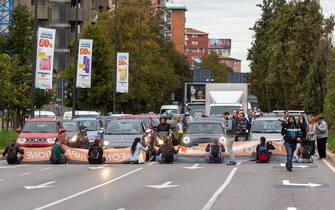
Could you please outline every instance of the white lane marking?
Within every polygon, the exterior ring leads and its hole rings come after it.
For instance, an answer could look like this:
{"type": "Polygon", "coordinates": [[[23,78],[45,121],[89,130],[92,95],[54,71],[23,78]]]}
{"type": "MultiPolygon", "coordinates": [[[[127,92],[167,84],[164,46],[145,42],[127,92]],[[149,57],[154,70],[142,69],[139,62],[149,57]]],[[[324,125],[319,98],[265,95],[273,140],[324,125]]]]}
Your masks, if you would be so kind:
{"type": "Polygon", "coordinates": [[[118,210],[125,210],[125,208],[118,208],[120,209],[115,209],[118,210]]]}
{"type": "Polygon", "coordinates": [[[169,182],[166,182],[160,185],[145,185],[150,188],[160,189],[169,188],[177,187],[180,185],[169,185],[172,184],[172,181],[167,181],[169,182]]]}
{"type": "Polygon", "coordinates": [[[0,183],[1,182],[5,181],[5,179],[0,179],[0,183]]]}
{"type": "Polygon", "coordinates": [[[236,165],[238,166],[242,164],[242,161],[239,161],[239,163],[238,161],[236,165]]]}
{"type": "Polygon", "coordinates": [[[193,166],[189,167],[183,167],[183,168],[192,170],[196,169],[200,169],[205,167],[199,167],[200,164],[194,164],[193,166]]]}
{"type": "Polygon", "coordinates": [[[19,174],[16,176],[21,176],[30,175],[31,173],[32,172],[27,172],[25,173],[19,174]]]}
{"type": "Polygon", "coordinates": [[[39,169],[42,171],[50,170],[52,168],[50,167],[46,167],[48,168],[39,169]]]}
{"type": "MultiPolygon", "coordinates": [[[[293,168],[309,168],[311,167],[307,165],[303,165],[301,164],[299,165],[293,165],[293,168]]],[[[281,163],[280,166],[282,167],[286,167],[286,164],[285,163],[281,163]]]]}
{"type": "Polygon", "coordinates": [[[118,177],[108,181],[101,184],[87,189],[74,194],[64,198],[51,203],[45,205],[34,209],[35,210],[39,210],[46,209],[52,206],[59,204],[63,202],[79,196],[86,193],[102,187],[117,181],[123,179],[123,178],[128,176],[139,171],[143,169],[144,168],[139,168],[137,169],[122,175],[118,177]]]}
{"type": "Polygon", "coordinates": [[[89,167],[89,169],[90,169],[94,170],[103,169],[109,165],[100,165],[102,166],[89,167]]]}
{"type": "Polygon", "coordinates": [[[206,205],[201,209],[204,210],[209,210],[213,205],[219,196],[230,183],[234,176],[238,168],[239,167],[235,167],[229,174],[225,181],[213,195],[206,205]]]}
{"type": "Polygon", "coordinates": [[[0,166],[0,169],[11,169],[18,168],[26,166],[27,165],[16,165],[12,166],[8,165],[9,166],[0,166]]]}
{"type": "Polygon", "coordinates": [[[305,184],[301,183],[292,183],[288,180],[282,180],[283,185],[287,186],[291,186],[306,187],[312,187],[310,188],[321,187],[322,185],[323,184],[309,183],[305,184]]]}
{"type": "Polygon", "coordinates": [[[329,170],[333,170],[331,171],[335,173],[335,167],[330,164],[327,160],[323,159],[322,160],[328,167],[329,168],[331,169],[329,170]]]}
{"type": "Polygon", "coordinates": [[[297,208],[293,207],[287,207],[287,210],[297,210],[297,208]]]}
{"type": "Polygon", "coordinates": [[[147,166],[150,166],[156,163],[157,162],[154,162],[147,164],[147,166]]]}
{"type": "Polygon", "coordinates": [[[42,184],[34,186],[24,186],[25,189],[30,190],[39,189],[53,187],[55,186],[50,186],[50,184],[54,184],[55,182],[56,181],[52,181],[42,184]]]}

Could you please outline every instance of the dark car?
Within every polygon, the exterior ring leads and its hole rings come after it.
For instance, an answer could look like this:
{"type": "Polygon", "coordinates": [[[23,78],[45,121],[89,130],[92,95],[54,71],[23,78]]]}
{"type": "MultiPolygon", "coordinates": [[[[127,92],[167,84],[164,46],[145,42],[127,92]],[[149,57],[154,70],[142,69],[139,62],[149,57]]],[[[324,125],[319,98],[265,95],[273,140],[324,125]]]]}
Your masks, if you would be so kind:
{"type": "Polygon", "coordinates": [[[88,149],[89,147],[89,141],[86,128],[81,122],[73,121],[67,121],[63,122],[63,123],[65,131],[66,129],[69,145],[70,147],[88,149]]]}
{"type": "Polygon", "coordinates": [[[142,139],[145,134],[145,126],[142,120],[140,119],[126,119],[122,120],[112,121],[108,124],[106,131],[104,135],[104,144],[107,148],[111,148],[130,147],[132,144],[135,138],[138,138],[137,137],[142,139]]]}
{"type": "Polygon", "coordinates": [[[224,133],[224,130],[223,123],[219,121],[215,120],[197,120],[199,121],[194,121],[190,122],[182,138],[181,145],[190,147],[193,146],[197,146],[198,144],[209,143],[215,139],[219,139],[221,143],[223,143],[226,137],[224,133]]]}

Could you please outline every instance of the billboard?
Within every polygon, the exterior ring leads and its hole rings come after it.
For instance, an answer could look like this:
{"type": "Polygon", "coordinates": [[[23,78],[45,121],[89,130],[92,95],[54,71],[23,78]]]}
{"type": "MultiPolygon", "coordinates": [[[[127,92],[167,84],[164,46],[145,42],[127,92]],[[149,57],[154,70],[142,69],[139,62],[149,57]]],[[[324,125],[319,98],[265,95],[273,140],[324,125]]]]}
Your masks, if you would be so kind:
{"type": "Polygon", "coordinates": [[[55,37],[56,31],[55,29],[43,28],[40,27],[38,30],[37,49],[36,63],[35,84],[35,88],[40,89],[52,89],[53,66],[54,52],[55,37]]]}
{"type": "Polygon", "coordinates": [[[200,101],[205,101],[205,90],[206,84],[204,83],[185,83],[184,104],[189,103],[200,101]]]}
{"type": "Polygon", "coordinates": [[[116,91],[119,93],[128,93],[128,89],[129,71],[129,53],[123,53],[119,52],[121,53],[117,53],[117,84],[116,91]]]}
{"type": "Polygon", "coordinates": [[[231,39],[209,39],[208,48],[209,49],[231,49],[231,39]]]}
{"type": "Polygon", "coordinates": [[[90,88],[91,86],[91,74],[92,54],[93,40],[89,39],[80,39],[79,43],[77,71],[76,83],[76,87],[79,88],[90,88]]]}

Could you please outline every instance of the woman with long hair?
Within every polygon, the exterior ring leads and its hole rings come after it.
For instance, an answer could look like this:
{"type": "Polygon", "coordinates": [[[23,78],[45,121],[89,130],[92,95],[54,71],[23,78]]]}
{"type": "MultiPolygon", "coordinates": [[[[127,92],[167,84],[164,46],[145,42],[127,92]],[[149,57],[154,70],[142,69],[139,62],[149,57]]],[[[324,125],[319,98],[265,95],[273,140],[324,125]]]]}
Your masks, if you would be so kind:
{"type": "Polygon", "coordinates": [[[135,138],[134,142],[132,143],[130,157],[130,162],[136,164],[140,163],[139,162],[140,151],[142,151],[146,152],[147,150],[148,149],[144,147],[141,142],[141,138],[135,138]]]}

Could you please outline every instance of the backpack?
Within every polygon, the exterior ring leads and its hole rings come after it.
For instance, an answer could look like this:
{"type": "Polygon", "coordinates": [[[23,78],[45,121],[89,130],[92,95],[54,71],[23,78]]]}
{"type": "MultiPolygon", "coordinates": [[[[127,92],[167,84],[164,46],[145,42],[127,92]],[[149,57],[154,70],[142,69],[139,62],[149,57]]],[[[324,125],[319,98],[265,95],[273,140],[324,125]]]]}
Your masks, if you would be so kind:
{"type": "Polygon", "coordinates": [[[242,120],[244,121],[239,121],[237,127],[239,133],[242,134],[246,134],[246,132],[248,129],[248,125],[246,120],[242,120]]]}
{"type": "Polygon", "coordinates": [[[16,160],[17,158],[16,146],[12,146],[10,147],[9,147],[7,155],[7,160],[16,160]]]}
{"type": "Polygon", "coordinates": [[[221,150],[220,145],[217,145],[211,144],[210,149],[210,155],[213,157],[219,157],[221,154],[221,150]]]}
{"type": "Polygon", "coordinates": [[[98,159],[100,154],[99,149],[99,147],[97,146],[92,146],[91,153],[90,152],[90,157],[93,159],[98,159]]]}
{"type": "Polygon", "coordinates": [[[269,161],[270,156],[269,158],[268,148],[266,144],[264,145],[260,145],[259,148],[257,156],[257,159],[260,161],[269,161]]]}
{"type": "Polygon", "coordinates": [[[174,155],[174,147],[171,145],[167,146],[165,146],[161,149],[163,149],[162,152],[163,161],[167,163],[169,163],[173,162],[174,158],[173,153],[174,155]]]}

